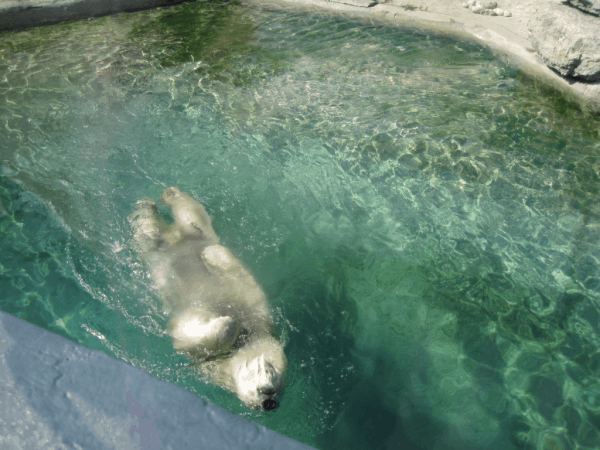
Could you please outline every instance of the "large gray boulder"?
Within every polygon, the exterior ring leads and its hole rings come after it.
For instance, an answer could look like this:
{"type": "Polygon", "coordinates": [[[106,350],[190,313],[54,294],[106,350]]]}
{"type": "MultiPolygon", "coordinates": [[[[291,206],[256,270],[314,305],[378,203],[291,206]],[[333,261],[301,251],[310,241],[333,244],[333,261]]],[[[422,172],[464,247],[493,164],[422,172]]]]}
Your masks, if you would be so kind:
{"type": "Polygon", "coordinates": [[[573,6],[589,13],[594,14],[600,16],[600,0],[566,0],[573,6]]]}
{"type": "Polygon", "coordinates": [[[528,24],[532,44],[548,66],[558,71],[561,75],[589,82],[600,81],[600,20],[592,15],[586,14],[565,5],[556,5],[555,7],[531,19],[528,24]]]}

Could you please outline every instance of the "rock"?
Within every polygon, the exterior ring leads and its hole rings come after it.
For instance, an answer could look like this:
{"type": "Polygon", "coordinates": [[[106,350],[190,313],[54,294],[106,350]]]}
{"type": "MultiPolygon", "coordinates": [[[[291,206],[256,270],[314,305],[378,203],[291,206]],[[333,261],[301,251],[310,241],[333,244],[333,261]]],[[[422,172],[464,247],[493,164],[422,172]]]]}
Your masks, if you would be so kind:
{"type": "Polygon", "coordinates": [[[567,2],[573,6],[589,13],[594,14],[600,16],[600,0],[567,0],[567,2]]]}
{"type": "Polygon", "coordinates": [[[600,24],[597,18],[568,7],[557,4],[554,8],[545,13],[531,19],[528,24],[532,44],[548,66],[556,70],[562,75],[589,82],[600,81],[600,24]]]}
{"type": "Polygon", "coordinates": [[[463,7],[470,9],[474,13],[484,15],[497,16],[501,16],[510,17],[511,13],[497,7],[497,2],[486,2],[480,3],[473,0],[469,0],[463,3],[463,7]]]}
{"type": "Polygon", "coordinates": [[[363,7],[367,8],[375,5],[378,3],[377,0],[330,0],[335,3],[339,3],[346,4],[354,6],[363,7]]]}

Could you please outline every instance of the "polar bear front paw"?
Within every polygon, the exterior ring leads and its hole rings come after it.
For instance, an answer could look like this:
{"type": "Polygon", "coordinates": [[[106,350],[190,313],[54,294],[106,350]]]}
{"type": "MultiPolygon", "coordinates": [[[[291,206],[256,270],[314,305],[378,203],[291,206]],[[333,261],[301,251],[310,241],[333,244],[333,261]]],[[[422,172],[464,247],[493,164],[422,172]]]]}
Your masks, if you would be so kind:
{"type": "Polygon", "coordinates": [[[187,311],[173,319],[169,325],[169,332],[173,341],[173,345],[177,351],[191,353],[202,359],[228,352],[234,344],[240,332],[240,328],[236,321],[230,316],[224,316],[208,319],[203,318],[202,314],[196,311],[187,311]]]}
{"type": "Polygon", "coordinates": [[[229,249],[221,245],[212,245],[205,248],[202,253],[202,258],[207,268],[211,271],[227,272],[237,267],[240,263],[231,252],[229,249]]]}

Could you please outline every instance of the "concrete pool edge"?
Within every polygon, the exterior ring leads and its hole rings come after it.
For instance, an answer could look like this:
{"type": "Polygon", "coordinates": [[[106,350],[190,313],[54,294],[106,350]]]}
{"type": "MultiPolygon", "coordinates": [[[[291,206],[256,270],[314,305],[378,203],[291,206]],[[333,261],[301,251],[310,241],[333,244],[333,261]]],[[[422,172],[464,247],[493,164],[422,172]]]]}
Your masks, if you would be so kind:
{"type": "Polygon", "coordinates": [[[30,449],[45,447],[54,449],[83,448],[87,450],[110,448],[133,449],[188,448],[217,449],[243,448],[250,449],[274,449],[307,450],[312,448],[230,413],[200,398],[180,387],[158,379],[142,370],[99,351],[90,349],[0,311],[0,395],[4,408],[0,408],[0,447],[30,449]]]}

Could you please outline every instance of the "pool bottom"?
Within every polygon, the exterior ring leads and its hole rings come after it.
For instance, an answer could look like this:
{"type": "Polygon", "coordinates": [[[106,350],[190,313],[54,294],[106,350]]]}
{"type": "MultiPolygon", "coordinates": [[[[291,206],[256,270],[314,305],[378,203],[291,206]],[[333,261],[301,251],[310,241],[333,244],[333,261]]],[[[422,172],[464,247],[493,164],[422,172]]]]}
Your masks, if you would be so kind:
{"type": "Polygon", "coordinates": [[[215,449],[238,448],[255,449],[271,448],[297,450],[312,448],[281,435],[262,426],[231,414],[221,408],[203,400],[182,388],[160,380],[141,370],[102,352],[82,346],[0,311],[0,387],[4,407],[0,411],[0,447],[5,448],[36,449],[43,443],[46,449],[84,448],[88,450],[111,448],[130,449],[190,448],[215,449]]]}

